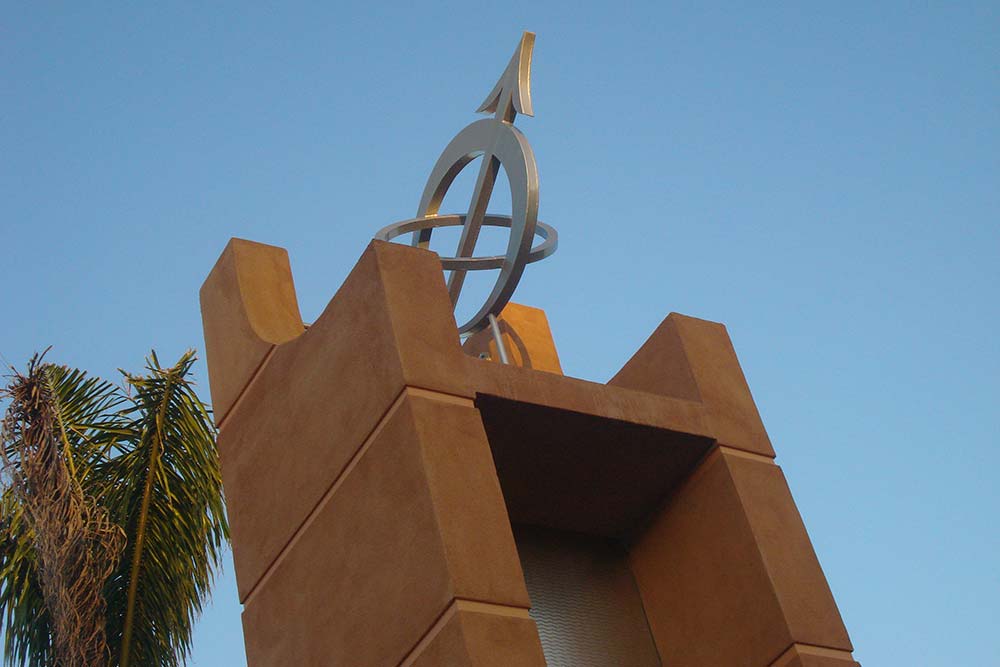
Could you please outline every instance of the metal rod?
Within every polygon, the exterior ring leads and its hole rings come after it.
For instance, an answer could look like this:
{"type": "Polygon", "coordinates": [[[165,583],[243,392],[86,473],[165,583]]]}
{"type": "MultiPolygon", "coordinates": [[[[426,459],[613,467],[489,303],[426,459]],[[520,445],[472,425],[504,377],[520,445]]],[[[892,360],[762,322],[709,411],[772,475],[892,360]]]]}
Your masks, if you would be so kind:
{"type": "Polygon", "coordinates": [[[503,364],[509,365],[510,363],[506,348],[503,340],[498,321],[494,314],[490,313],[488,317],[490,325],[497,348],[500,359],[503,364]]]}

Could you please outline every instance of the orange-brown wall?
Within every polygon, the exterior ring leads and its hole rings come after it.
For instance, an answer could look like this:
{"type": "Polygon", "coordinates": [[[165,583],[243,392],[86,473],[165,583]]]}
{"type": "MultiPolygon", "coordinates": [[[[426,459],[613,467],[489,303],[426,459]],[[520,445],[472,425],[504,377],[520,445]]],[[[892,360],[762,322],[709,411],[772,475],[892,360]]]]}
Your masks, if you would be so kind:
{"type": "Polygon", "coordinates": [[[545,665],[511,528],[511,519],[614,538],[627,547],[631,566],[661,659],[665,665],[851,666],[851,645],[773,452],[723,325],[672,314],[607,386],[563,376],[543,312],[512,304],[503,315],[505,340],[514,348],[510,367],[476,357],[492,343],[485,333],[461,348],[439,262],[428,250],[372,242],[319,319],[307,329],[301,324],[286,253],[279,248],[233,239],[201,290],[211,388],[220,427],[219,442],[250,667],[278,665],[545,665]]]}

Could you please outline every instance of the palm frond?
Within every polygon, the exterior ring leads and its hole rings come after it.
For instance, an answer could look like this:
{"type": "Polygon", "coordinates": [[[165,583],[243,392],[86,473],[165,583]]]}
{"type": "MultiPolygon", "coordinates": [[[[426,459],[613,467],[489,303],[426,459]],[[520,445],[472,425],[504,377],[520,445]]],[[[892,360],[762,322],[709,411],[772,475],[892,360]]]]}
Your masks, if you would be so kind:
{"type": "Polygon", "coordinates": [[[180,666],[189,652],[193,625],[209,592],[228,535],[215,440],[215,428],[206,406],[198,399],[188,375],[196,358],[190,350],[173,366],[163,369],[153,353],[147,361],[147,375],[123,374],[132,391],[130,408],[126,412],[129,422],[115,446],[116,455],[95,462],[93,475],[104,480],[103,502],[130,538],[124,557],[105,588],[109,607],[108,641],[121,666],[136,665],[180,666]]]}
{"type": "Polygon", "coordinates": [[[0,607],[3,611],[4,655],[4,664],[10,667],[47,667],[54,664],[51,640],[51,621],[38,578],[36,556],[33,541],[33,533],[25,520],[23,511],[10,488],[5,488],[0,499],[0,588],[0,607]]]}

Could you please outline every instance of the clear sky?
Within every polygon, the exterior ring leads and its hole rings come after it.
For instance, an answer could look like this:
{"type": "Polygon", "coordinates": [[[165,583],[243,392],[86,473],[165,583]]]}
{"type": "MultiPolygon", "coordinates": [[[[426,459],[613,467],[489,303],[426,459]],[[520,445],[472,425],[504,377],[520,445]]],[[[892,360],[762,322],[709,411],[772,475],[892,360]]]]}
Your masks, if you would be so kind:
{"type": "MultiPolygon", "coordinates": [[[[34,351],[53,344],[49,358],[113,378],[119,366],[137,371],[152,346],[165,359],[203,345],[197,291],[230,236],[282,245],[290,251],[304,318],[315,319],[379,227],[412,216],[432,163],[492,87],[524,28],[537,32],[533,74],[534,117],[517,120],[536,151],[541,177],[541,218],[560,229],[557,255],[528,269],[515,300],[546,309],[568,375],[607,381],[670,310],[725,322],[863,665],[1000,665],[998,433],[1000,300],[1000,5],[993,3],[780,3],[748,9],[745,3],[463,3],[7,3],[0,26],[0,226],[5,285],[0,294],[0,355],[18,366],[34,351]]],[[[231,563],[197,629],[193,666],[245,665],[231,563]]],[[[442,209],[464,213],[468,194],[459,187],[442,209]]],[[[205,366],[197,369],[207,398],[205,366]]]]}

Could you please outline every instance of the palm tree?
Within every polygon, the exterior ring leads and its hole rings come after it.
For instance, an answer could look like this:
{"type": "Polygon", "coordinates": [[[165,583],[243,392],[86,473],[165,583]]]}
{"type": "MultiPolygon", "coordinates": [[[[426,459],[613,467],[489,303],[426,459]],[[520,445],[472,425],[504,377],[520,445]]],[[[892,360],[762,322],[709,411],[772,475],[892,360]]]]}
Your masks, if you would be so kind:
{"type": "Polygon", "coordinates": [[[146,375],[124,374],[124,388],[34,359],[25,375],[16,374],[6,392],[9,402],[3,435],[8,477],[0,502],[0,601],[5,639],[5,665],[38,667],[103,664],[111,666],[182,665],[189,651],[193,624],[209,592],[228,534],[215,441],[215,429],[207,408],[197,396],[189,376],[195,356],[189,350],[174,366],[162,368],[154,352],[147,360],[146,375]],[[105,605],[100,630],[84,634],[103,637],[102,658],[96,662],[74,662],[62,658],[60,611],[49,603],[45,572],[51,567],[39,547],[46,527],[36,521],[16,480],[23,478],[27,435],[38,418],[24,411],[17,393],[30,378],[48,390],[39,393],[52,416],[48,450],[59,454],[56,464],[89,504],[92,516],[104,520],[110,548],[100,551],[97,540],[80,540],[102,555],[90,559],[107,567],[98,598],[105,605]],[[114,531],[125,536],[123,542],[115,545],[114,531]]]}
{"type": "Polygon", "coordinates": [[[30,659],[32,664],[85,665],[106,662],[104,583],[117,564],[124,541],[122,530],[109,521],[108,514],[80,484],[103,449],[107,449],[107,431],[79,426],[101,422],[101,415],[121,402],[108,384],[86,378],[83,374],[45,364],[37,354],[29,363],[26,375],[16,374],[6,392],[10,404],[2,425],[3,453],[8,482],[0,502],[0,521],[4,525],[2,602],[8,621],[6,631],[8,661],[30,659]]]}

